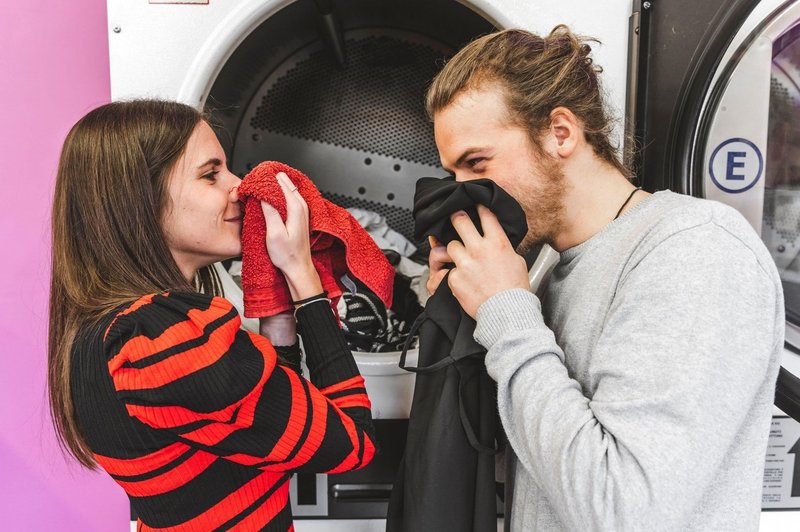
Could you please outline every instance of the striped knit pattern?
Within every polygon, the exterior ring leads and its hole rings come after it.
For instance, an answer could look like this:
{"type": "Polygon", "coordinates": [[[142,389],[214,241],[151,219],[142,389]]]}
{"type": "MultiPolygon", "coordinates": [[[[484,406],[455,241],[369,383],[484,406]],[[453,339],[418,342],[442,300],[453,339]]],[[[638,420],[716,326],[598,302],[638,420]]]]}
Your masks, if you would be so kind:
{"type": "Polygon", "coordinates": [[[165,293],[145,296],[95,327],[88,328],[78,337],[73,354],[72,389],[78,423],[98,462],[126,492],[140,518],[139,530],[199,531],[216,530],[292,530],[288,480],[293,471],[338,473],[365,466],[375,454],[370,406],[363,382],[327,302],[306,305],[298,313],[298,327],[303,335],[311,382],[278,361],[275,350],[266,338],[241,330],[239,315],[227,300],[194,293],[165,293]]]}

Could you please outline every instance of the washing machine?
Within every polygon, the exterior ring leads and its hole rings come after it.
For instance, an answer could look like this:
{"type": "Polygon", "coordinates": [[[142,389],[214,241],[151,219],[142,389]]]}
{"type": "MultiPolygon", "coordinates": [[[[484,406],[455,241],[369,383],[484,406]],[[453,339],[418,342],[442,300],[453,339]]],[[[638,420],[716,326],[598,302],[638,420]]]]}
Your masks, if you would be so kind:
{"type": "Polygon", "coordinates": [[[632,157],[641,183],[649,191],[667,189],[723,202],[739,210],[761,236],[779,270],[785,294],[786,342],[776,393],[776,403],[765,466],[762,521],[763,529],[800,530],[800,429],[800,393],[800,195],[800,2],[793,0],[718,0],[701,2],[652,0],[636,2],[633,9],[635,31],[632,43],[638,74],[630,83],[628,107],[631,119],[628,131],[637,138],[640,151],[632,157]]]}

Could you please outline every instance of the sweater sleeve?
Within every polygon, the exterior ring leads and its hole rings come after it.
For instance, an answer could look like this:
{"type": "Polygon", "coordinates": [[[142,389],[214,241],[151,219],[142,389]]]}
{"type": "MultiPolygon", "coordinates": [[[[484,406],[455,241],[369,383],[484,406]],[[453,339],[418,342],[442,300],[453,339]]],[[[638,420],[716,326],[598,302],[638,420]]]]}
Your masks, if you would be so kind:
{"type": "Polygon", "coordinates": [[[166,293],[145,296],[117,316],[105,333],[104,346],[110,374],[118,396],[131,416],[151,427],[171,433],[179,440],[245,465],[275,471],[340,472],[359,468],[370,462],[375,451],[370,405],[363,382],[348,350],[328,338],[336,336],[336,323],[326,301],[308,305],[308,311],[298,315],[299,323],[312,339],[317,330],[332,348],[325,352],[309,353],[308,363],[318,385],[308,382],[295,370],[279,363],[275,350],[266,338],[240,329],[240,319],[233,305],[223,298],[189,293],[166,293]]]}
{"type": "Polygon", "coordinates": [[[488,348],[486,363],[489,374],[498,382],[499,412],[511,445],[568,530],[679,530],[688,526],[687,520],[715,479],[715,472],[726,456],[765,381],[770,378],[770,359],[776,351],[776,311],[781,298],[773,280],[760,268],[751,251],[726,232],[706,226],[707,234],[681,232],[660,243],[621,280],[592,353],[588,379],[593,390],[583,390],[564,365],[564,352],[544,322],[537,296],[520,289],[503,292],[489,299],[478,309],[476,339],[488,348]],[[706,242],[717,242],[719,253],[703,249],[706,242]]]}

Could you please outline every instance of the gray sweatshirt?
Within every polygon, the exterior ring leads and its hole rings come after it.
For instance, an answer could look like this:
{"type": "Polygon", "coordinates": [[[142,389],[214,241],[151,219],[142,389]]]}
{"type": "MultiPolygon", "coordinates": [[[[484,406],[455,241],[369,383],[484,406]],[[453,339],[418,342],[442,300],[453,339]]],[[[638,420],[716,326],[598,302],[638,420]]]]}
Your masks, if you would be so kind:
{"type": "Polygon", "coordinates": [[[784,313],[781,283],[774,263],[757,235],[740,214],[725,205],[663,191],[649,197],[587,241],[563,252],[543,295],[544,315],[536,295],[521,289],[503,291],[481,304],[474,338],[488,349],[486,363],[489,374],[497,381],[499,414],[517,458],[511,523],[513,531],[729,531],[758,529],[763,471],[775,383],[783,345],[784,313]]]}

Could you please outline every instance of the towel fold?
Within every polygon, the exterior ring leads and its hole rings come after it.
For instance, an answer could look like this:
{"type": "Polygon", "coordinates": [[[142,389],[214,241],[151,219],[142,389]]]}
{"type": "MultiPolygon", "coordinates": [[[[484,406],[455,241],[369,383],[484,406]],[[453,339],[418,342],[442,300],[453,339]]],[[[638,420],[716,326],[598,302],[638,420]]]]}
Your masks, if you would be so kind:
{"type": "Polygon", "coordinates": [[[244,312],[246,317],[266,317],[292,309],[291,296],[283,274],[271,263],[265,244],[266,228],[260,204],[261,200],[268,202],[278,211],[282,219],[286,221],[286,205],[285,198],[276,178],[277,173],[284,172],[295,185],[309,207],[312,260],[320,276],[323,287],[328,293],[334,309],[342,292],[340,277],[348,273],[361,281],[381,299],[387,307],[391,307],[394,270],[372,239],[348,211],[325,199],[310,179],[298,170],[279,162],[266,161],[253,168],[244,178],[238,192],[245,209],[242,232],[242,287],[244,294],[244,312]]]}

